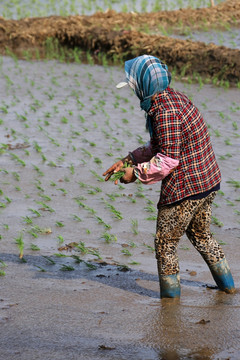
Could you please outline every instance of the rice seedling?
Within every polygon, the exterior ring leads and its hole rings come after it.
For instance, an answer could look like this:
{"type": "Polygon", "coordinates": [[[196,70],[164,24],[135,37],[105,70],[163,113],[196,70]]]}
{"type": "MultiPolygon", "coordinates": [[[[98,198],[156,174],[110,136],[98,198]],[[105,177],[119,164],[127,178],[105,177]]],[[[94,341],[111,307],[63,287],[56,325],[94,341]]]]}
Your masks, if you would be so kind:
{"type": "Polygon", "coordinates": [[[99,224],[103,225],[108,231],[109,229],[110,231],[111,227],[109,224],[105,223],[103,219],[101,217],[97,216],[94,217],[97,219],[98,223],[99,224]]]}
{"type": "Polygon", "coordinates": [[[82,222],[82,220],[78,215],[74,214],[72,215],[73,219],[74,220],[80,222],[82,222]]]}
{"type": "Polygon", "coordinates": [[[127,264],[131,265],[141,265],[141,263],[136,261],[132,261],[127,264]]]}
{"type": "Polygon", "coordinates": [[[97,171],[91,170],[90,171],[94,176],[95,177],[96,177],[98,181],[103,182],[105,181],[100,175],[95,172],[97,171]]]}
{"type": "Polygon", "coordinates": [[[17,244],[17,246],[19,250],[19,258],[22,259],[23,259],[24,244],[23,237],[22,233],[20,233],[18,237],[14,239],[16,244],[17,244]]]}
{"type": "Polygon", "coordinates": [[[149,250],[149,251],[154,252],[155,250],[153,247],[145,243],[141,244],[149,250]]]}
{"type": "Polygon", "coordinates": [[[13,160],[14,160],[20,164],[24,167],[26,166],[26,164],[24,160],[20,159],[20,157],[14,153],[9,153],[13,160]]]}
{"type": "Polygon", "coordinates": [[[68,255],[60,253],[55,253],[54,256],[62,258],[64,258],[68,257],[68,255]]]}
{"type": "Polygon", "coordinates": [[[212,224],[217,225],[215,226],[222,227],[223,225],[223,224],[216,216],[212,216],[211,218],[212,220],[212,224]]]}
{"type": "Polygon", "coordinates": [[[55,190],[61,191],[64,196],[68,193],[66,189],[62,188],[58,188],[55,190]]]}
{"type": "Polygon", "coordinates": [[[39,167],[33,164],[33,167],[36,172],[37,170],[38,175],[40,176],[44,176],[44,174],[40,169],[39,167]]]}
{"type": "Polygon", "coordinates": [[[117,238],[116,235],[110,234],[110,233],[106,231],[107,232],[105,232],[101,235],[101,239],[102,237],[108,245],[109,244],[113,242],[117,242],[117,238]]]}
{"type": "Polygon", "coordinates": [[[60,269],[62,271],[73,271],[76,269],[74,267],[69,265],[63,264],[60,269]]]}
{"type": "Polygon", "coordinates": [[[131,219],[131,229],[134,235],[138,235],[138,220],[136,219],[131,219]]]}
{"type": "Polygon", "coordinates": [[[0,259],[0,276],[5,276],[6,274],[5,270],[4,270],[7,266],[5,262],[4,261],[0,259]]]}
{"type": "Polygon", "coordinates": [[[232,143],[230,139],[228,138],[224,140],[225,144],[228,145],[232,145],[232,143]]]}
{"type": "Polygon", "coordinates": [[[56,224],[57,227],[64,227],[65,226],[61,221],[57,221],[56,224]]]}
{"type": "Polygon", "coordinates": [[[102,160],[100,158],[96,157],[95,156],[94,161],[95,163],[99,165],[102,165],[102,160]]]}
{"type": "Polygon", "coordinates": [[[78,205],[88,211],[92,214],[94,214],[92,215],[96,214],[96,211],[92,208],[85,204],[77,198],[73,199],[76,201],[78,205]]]}
{"type": "Polygon", "coordinates": [[[148,212],[155,213],[156,212],[156,208],[155,207],[151,205],[146,205],[148,206],[144,207],[144,211],[145,210],[148,212]]]}
{"type": "Polygon", "coordinates": [[[84,148],[80,148],[84,154],[85,154],[91,158],[94,156],[89,152],[89,151],[84,148]]]}
{"type": "Polygon", "coordinates": [[[42,257],[46,259],[51,265],[55,265],[56,263],[53,259],[47,256],[43,255],[42,257]]]}
{"type": "Polygon", "coordinates": [[[36,245],[31,243],[30,245],[30,249],[33,251],[40,251],[40,248],[36,245]]]}
{"type": "Polygon", "coordinates": [[[156,221],[157,219],[157,215],[153,215],[148,217],[144,220],[152,221],[156,221]]]}
{"type": "Polygon", "coordinates": [[[51,201],[52,200],[50,196],[40,193],[38,193],[39,196],[46,201],[51,201]]]}
{"type": "Polygon", "coordinates": [[[40,201],[35,201],[38,205],[42,205],[41,206],[40,210],[48,211],[52,213],[56,211],[51,207],[45,203],[40,201]]]}
{"type": "Polygon", "coordinates": [[[123,219],[123,217],[120,211],[119,211],[111,204],[106,201],[105,200],[106,209],[107,207],[116,219],[121,220],[123,219]]]}
{"type": "Polygon", "coordinates": [[[231,201],[227,199],[226,198],[227,205],[230,206],[235,206],[235,204],[231,201]]]}
{"type": "Polygon", "coordinates": [[[63,236],[59,235],[57,236],[58,240],[58,243],[61,244],[65,241],[64,240],[63,236]]]}
{"type": "Polygon", "coordinates": [[[36,265],[34,265],[35,267],[39,269],[40,272],[46,272],[47,270],[40,266],[36,265]]]}
{"type": "Polygon", "coordinates": [[[122,255],[128,256],[132,256],[132,253],[127,249],[125,248],[120,251],[124,254],[122,255]]]}
{"type": "Polygon", "coordinates": [[[236,188],[240,188],[240,181],[232,179],[229,180],[225,182],[228,183],[232,185],[232,186],[236,188]]]}

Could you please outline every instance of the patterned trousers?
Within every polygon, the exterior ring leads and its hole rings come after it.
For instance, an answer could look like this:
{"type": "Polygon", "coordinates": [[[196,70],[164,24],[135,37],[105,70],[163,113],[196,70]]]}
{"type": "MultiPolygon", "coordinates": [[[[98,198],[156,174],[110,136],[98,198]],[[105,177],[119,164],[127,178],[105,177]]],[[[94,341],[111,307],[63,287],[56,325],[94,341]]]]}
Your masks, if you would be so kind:
{"type": "Polygon", "coordinates": [[[158,261],[158,268],[161,275],[172,275],[179,272],[179,265],[177,253],[177,247],[180,239],[184,233],[185,233],[193,245],[202,256],[208,265],[213,265],[225,257],[223,251],[215,239],[214,240],[210,231],[211,217],[212,210],[211,208],[213,200],[217,192],[213,192],[205,198],[198,200],[185,200],[177,205],[167,205],[160,207],[158,212],[157,227],[155,241],[155,247],[156,257],[158,261]]]}

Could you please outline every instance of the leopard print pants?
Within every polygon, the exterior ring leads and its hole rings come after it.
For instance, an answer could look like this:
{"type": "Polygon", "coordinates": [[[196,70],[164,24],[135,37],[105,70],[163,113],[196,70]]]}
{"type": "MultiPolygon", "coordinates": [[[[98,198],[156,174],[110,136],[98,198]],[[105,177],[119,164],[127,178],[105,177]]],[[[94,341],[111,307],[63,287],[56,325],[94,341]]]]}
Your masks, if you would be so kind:
{"type": "Polygon", "coordinates": [[[217,192],[213,192],[205,198],[198,200],[185,200],[177,205],[167,205],[160,207],[158,212],[157,227],[155,241],[155,247],[156,257],[158,261],[158,267],[161,275],[171,275],[179,272],[179,265],[177,253],[177,247],[180,239],[185,232],[190,241],[202,256],[208,265],[214,264],[224,258],[224,253],[218,243],[214,240],[210,231],[211,215],[211,207],[213,200],[217,192]]]}

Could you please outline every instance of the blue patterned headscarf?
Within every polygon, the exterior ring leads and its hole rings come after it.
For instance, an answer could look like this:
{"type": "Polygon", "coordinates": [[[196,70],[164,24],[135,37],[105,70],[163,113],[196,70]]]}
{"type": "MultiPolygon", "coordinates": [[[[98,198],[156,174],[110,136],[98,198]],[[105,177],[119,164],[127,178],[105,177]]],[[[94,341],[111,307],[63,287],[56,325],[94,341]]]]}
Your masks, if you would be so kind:
{"type": "MultiPolygon", "coordinates": [[[[163,91],[169,86],[171,79],[171,75],[168,71],[168,67],[157,58],[153,56],[147,55],[143,55],[130,60],[125,62],[125,70],[127,82],[128,84],[133,90],[139,99],[141,108],[147,113],[151,107],[151,98],[154,94],[159,93],[163,91]]],[[[151,136],[151,120],[147,115],[147,126],[151,136]]]]}

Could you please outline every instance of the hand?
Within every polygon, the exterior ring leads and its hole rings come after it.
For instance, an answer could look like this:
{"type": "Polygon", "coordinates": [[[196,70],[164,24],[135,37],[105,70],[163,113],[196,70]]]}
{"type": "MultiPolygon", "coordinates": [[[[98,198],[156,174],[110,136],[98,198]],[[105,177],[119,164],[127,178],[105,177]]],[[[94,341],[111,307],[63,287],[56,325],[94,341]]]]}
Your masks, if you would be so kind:
{"type": "Polygon", "coordinates": [[[120,182],[123,183],[127,184],[130,183],[134,182],[137,178],[134,173],[134,169],[132,167],[128,167],[121,170],[125,172],[125,175],[124,176],[120,178],[120,182]]]}
{"type": "Polygon", "coordinates": [[[107,170],[103,173],[103,176],[106,176],[105,181],[108,181],[113,174],[113,173],[117,172],[123,168],[124,164],[123,160],[120,160],[114,164],[107,170]]]}
{"type": "MultiPolygon", "coordinates": [[[[113,174],[121,170],[124,165],[125,162],[130,163],[132,163],[132,159],[131,159],[130,155],[127,155],[127,156],[120,160],[114,164],[107,170],[103,173],[103,176],[106,176],[105,181],[108,181],[113,174]]],[[[115,184],[117,183],[116,181],[115,184]]]]}

